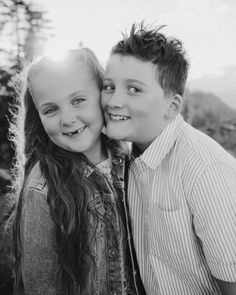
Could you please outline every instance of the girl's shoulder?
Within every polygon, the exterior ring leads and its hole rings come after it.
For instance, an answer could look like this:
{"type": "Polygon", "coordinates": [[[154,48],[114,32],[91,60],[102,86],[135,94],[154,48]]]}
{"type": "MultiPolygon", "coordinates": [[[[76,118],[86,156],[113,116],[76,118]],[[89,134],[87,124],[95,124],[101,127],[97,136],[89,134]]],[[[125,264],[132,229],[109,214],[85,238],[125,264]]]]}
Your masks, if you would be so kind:
{"type": "Polygon", "coordinates": [[[37,163],[36,163],[29,174],[25,183],[25,189],[34,189],[42,192],[46,194],[47,193],[47,189],[46,182],[41,170],[39,162],[37,163]]]}

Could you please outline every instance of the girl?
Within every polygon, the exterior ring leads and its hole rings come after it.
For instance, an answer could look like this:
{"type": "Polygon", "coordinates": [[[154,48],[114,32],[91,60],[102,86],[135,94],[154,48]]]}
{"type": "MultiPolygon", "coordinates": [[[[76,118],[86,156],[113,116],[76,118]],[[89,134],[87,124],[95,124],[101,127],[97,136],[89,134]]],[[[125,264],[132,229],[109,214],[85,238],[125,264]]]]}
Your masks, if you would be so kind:
{"type": "Polygon", "coordinates": [[[17,179],[21,181],[20,190],[14,225],[15,278],[14,294],[49,294],[142,294],[138,287],[140,283],[135,274],[134,256],[132,251],[124,189],[124,176],[126,156],[117,142],[108,139],[101,131],[103,127],[103,117],[100,105],[100,93],[102,86],[103,71],[92,51],[88,49],[71,50],[64,61],[56,62],[43,58],[29,68],[27,79],[27,84],[22,94],[24,102],[20,103],[15,122],[12,127],[18,151],[17,179]],[[22,157],[20,140],[24,132],[24,144],[25,162],[22,157]]]}

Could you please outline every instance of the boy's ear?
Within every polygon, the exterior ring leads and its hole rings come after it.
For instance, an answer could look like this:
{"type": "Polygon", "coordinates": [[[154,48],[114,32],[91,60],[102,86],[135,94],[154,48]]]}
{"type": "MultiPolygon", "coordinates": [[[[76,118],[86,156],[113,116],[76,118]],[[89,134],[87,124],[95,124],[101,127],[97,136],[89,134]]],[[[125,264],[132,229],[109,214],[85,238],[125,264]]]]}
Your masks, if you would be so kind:
{"type": "Polygon", "coordinates": [[[170,99],[170,101],[169,106],[167,111],[166,116],[168,119],[173,119],[177,114],[181,112],[182,107],[183,103],[183,99],[181,95],[177,94],[174,94],[170,99]]]}

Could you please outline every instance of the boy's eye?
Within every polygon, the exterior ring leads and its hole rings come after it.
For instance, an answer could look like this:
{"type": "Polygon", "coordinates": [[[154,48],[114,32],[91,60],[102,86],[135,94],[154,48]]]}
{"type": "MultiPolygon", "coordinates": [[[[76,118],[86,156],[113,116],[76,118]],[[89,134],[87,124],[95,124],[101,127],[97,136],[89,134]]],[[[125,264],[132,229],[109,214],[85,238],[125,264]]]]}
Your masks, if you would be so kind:
{"type": "Polygon", "coordinates": [[[109,93],[110,92],[114,90],[114,86],[110,84],[111,85],[104,85],[103,88],[105,91],[109,93]]]}
{"type": "Polygon", "coordinates": [[[74,98],[72,102],[73,105],[75,105],[79,104],[85,100],[86,99],[83,99],[79,97],[75,98],[74,98]]]}
{"type": "Polygon", "coordinates": [[[131,86],[128,88],[129,92],[133,93],[133,94],[141,92],[141,90],[136,87],[132,86],[131,86]]]}
{"type": "Polygon", "coordinates": [[[42,113],[45,115],[49,115],[55,112],[57,109],[56,107],[51,107],[47,109],[42,113]]]}

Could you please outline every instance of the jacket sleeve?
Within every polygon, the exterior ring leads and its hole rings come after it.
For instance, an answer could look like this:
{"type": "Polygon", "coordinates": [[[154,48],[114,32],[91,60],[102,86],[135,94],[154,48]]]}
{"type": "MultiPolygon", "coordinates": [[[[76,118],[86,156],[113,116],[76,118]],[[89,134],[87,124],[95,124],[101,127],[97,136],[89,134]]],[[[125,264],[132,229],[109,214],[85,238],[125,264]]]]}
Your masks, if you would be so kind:
{"type": "Polygon", "coordinates": [[[55,226],[50,214],[50,210],[46,198],[46,194],[42,191],[35,188],[27,188],[26,193],[25,204],[22,218],[23,232],[22,230],[23,242],[23,275],[25,290],[25,295],[52,295],[56,294],[56,281],[57,257],[54,245],[54,234],[55,226]]]}

